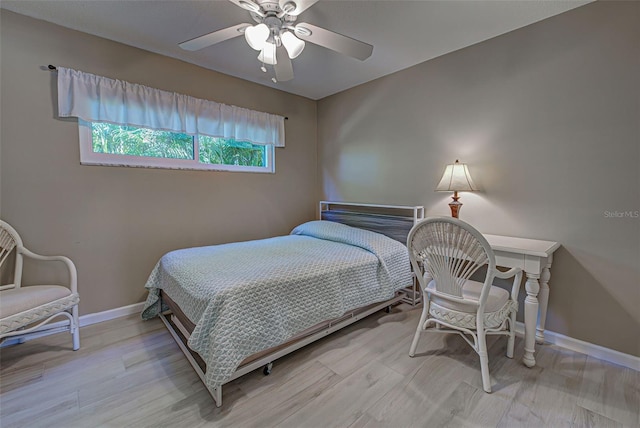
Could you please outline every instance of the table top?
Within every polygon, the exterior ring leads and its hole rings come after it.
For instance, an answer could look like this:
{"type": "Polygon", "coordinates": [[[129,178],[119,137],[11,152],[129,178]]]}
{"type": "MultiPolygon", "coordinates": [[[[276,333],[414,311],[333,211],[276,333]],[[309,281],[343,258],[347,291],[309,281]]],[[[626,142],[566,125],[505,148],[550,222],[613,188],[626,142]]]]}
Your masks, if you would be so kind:
{"type": "Polygon", "coordinates": [[[559,248],[560,244],[559,242],[505,236],[485,234],[483,234],[491,246],[494,251],[501,251],[513,253],[522,254],[540,257],[549,257],[553,252],[559,248]]]}

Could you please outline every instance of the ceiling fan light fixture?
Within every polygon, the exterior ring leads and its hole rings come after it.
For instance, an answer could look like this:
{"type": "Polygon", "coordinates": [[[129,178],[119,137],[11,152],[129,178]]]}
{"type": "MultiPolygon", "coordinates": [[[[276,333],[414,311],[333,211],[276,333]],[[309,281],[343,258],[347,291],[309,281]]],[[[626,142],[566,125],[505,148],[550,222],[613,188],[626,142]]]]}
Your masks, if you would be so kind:
{"type": "Polygon", "coordinates": [[[272,43],[266,42],[261,52],[258,56],[258,60],[264,64],[273,65],[277,65],[276,56],[276,45],[272,43]]]}
{"type": "Polygon", "coordinates": [[[295,36],[292,32],[288,31],[284,31],[280,36],[282,43],[287,51],[288,55],[290,59],[294,59],[300,55],[305,47],[305,42],[295,36]]]}
{"type": "Polygon", "coordinates": [[[246,40],[250,47],[256,50],[260,51],[263,49],[270,34],[269,28],[263,23],[253,26],[247,27],[244,33],[246,40]]]}
{"type": "Polygon", "coordinates": [[[281,9],[286,13],[288,14],[292,12],[296,9],[297,5],[292,1],[290,1],[282,5],[281,9]]]}
{"type": "Polygon", "coordinates": [[[255,12],[259,12],[260,10],[260,6],[250,1],[244,0],[239,0],[238,4],[243,8],[250,11],[255,12]]]}
{"type": "Polygon", "coordinates": [[[312,35],[312,31],[309,29],[300,25],[297,25],[294,29],[295,33],[299,36],[306,37],[308,37],[312,35]]]}

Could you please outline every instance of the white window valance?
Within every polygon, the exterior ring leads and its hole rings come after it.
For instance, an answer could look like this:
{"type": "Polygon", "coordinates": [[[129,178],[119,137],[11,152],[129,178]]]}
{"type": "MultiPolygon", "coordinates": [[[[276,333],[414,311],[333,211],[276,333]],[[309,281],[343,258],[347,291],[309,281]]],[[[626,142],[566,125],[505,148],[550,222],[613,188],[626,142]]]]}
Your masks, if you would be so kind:
{"type": "Polygon", "coordinates": [[[284,147],[284,117],[277,115],[261,112],[152,88],[146,86],[108,78],[58,66],[58,113],[60,117],[76,117],[88,122],[107,122],[122,125],[142,127],[195,135],[201,135],[284,147]]]}

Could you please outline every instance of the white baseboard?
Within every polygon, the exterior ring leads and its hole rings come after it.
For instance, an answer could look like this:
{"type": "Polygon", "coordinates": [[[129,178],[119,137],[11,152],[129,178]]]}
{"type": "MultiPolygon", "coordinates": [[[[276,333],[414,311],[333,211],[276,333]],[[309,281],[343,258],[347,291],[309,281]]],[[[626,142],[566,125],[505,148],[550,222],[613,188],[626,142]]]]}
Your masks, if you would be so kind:
{"type": "MultiPolygon", "coordinates": [[[[144,306],[144,302],[134,304],[101,312],[83,315],[79,317],[79,325],[82,327],[126,316],[141,313],[144,306]]],[[[32,333],[28,336],[12,338],[8,338],[2,343],[2,347],[9,346],[30,340],[56,333],[63,331],[68,331],[69,321],[65,320],[47,324],[42,331],[32,333]]]]}
{"type": "MultiPolygon", "coordinates": [[[[567,349],[577,352],[638,371],[640,371],[640,357],[638,357],[577,339],[547,330],[545,330],[544,335],[545,343],[549,343],[567,349]]],[[[516,334],[520,336],[524,336],[524,323],[520,322],[516,322],[516,334]]]]}
{"type": "MultiPolygon", "coordinates": [[[[588,355],[605,361],[623,366],[640,372],[640,357],[635,356],[617,351],[557,333],[545,329],[545,341],[563,348],[588,355]]],[[[82,327],[134,314],[140,314],[144,306],[144,302],[134,304],[101,312],[91,314],[87,314],[79,317],[80,328],[82,327]]],[[[520,336],[524,336],[524,324],[521,322],[516,322],[516,334],[520,336]]],[[[68,321],[60,321],[49,325],[51,329],[62,326],[68,325],[68,321]]]]}
{"type": "MultiPolygon", "coordinates": [[[[637,357],[567,336],[547,330],[545,330],[545,341],[563,348],[591,356],[605,361],[623,366],[640,372],[640,357],[637,357]]],[[[80,317],[80,327],[129,315],[141,313],[144,306],[144,302],[134,304],[98,313],[84,315],[80,317]]],[[[524,336],[524,324],[521,322],[516,322],[516,333],[520,336],[524,336]]]]}
{"type": "Polygon", "coordinates": [[[79,316],[79,321],[80,327],[86,326],[134,314],[140,314],[144,306],[144,302],[138,303],[101,312],[79,316]]]}
{"type": "MultiPolygon", "coordinates": [[[[144,302],[133,304],[127,306],[116,308],[109,310],[90,314],[86,314],[79,317],[79,325],[82,327],[130,315],[138,313],[139,314],[141,313],[144,306],[144,302]]],[[[61,321],[59,322],[49,324],[53,328],[69,324],[69,321],[61,321]]]]}

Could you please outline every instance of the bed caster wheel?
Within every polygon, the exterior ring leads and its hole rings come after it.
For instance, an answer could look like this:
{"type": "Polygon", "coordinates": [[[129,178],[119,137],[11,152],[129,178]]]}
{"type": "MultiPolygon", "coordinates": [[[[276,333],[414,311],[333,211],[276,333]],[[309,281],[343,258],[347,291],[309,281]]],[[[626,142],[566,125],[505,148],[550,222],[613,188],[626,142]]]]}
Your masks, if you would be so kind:
{"type": "Polygon", "coordinates": [[[267,363],[263,368],[263,374],[266,376],[270,375],[272,370],[273,364],[274,363],[267,363]]]}
{"type": "Polygon", "coordinates": [[[385,309],[385,311],[387,314],[391,313],[391,306],[387,306],[385,309]]]}

